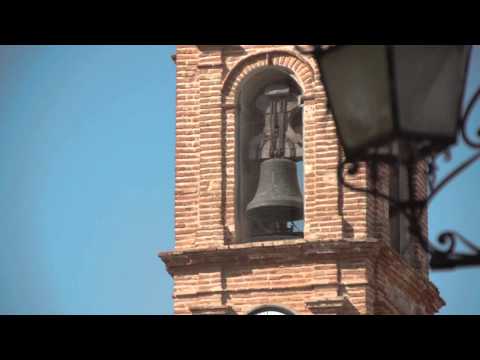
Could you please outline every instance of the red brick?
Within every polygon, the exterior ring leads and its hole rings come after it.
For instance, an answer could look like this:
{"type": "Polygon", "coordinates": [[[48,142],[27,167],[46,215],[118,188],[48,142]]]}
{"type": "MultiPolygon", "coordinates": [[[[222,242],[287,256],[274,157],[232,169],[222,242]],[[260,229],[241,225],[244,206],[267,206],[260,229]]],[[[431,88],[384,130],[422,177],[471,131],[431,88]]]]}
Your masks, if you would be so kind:
{"type": "MultiPolygon", "coordinates": [[[[195,45],[178,45],[177,49],[176,182],[175,204],[176,208],[176,251],[161,256],[167,263],[195,251],[206,251],[206,257],[217,256],[219,250],[228,248],[235,239],[235,109],[233,105],[243,79],[252,71],[267,64],[267,56],[272,63],[289,69],[305,92],[304,140],[305,190],[305,239],[298,241],[313,244],[339,242],[343,241],[343,224],[348,223],[351,228],[352,243],[365,243],[367,238],[380,241],[378,256],[369,255],[362,258],[326,248],[324,258],[309,255],[295,263],[277,263],[273,260],[247,265],[221,261],[213,267],[186,265],[182,267],[168,267],[175,279],[174,306],[176,314],[191,314],[193,309],[206,308],[216,312],[229,306],[235,313],[244,314],[258,306],[268,304],[282,305],[299,314],[317,313],[306,304],[338,297],[339,293],[347,298],[345,308],[332,310],[333,313],[376,314],[412,313],[433,314],[443,304],[438,292],[428,280],[428,268],[427,257],[420,248],[416,249],[419,267],[415,269],[389,248],[388,207],[384,200],[338,188],[336,175],[338,160],[342,155],[333,120],[326,108],[326,96],[314,59],[296,52],[294,45],[242,45],[243,51],[235,47],[213,46],[200,49],[195,45]]],[[[417,180],[419,197],[426,195],[426,166],[422,164],[417,180]]],[[[382,168],[376,187],[384,192],[388,188],[389,170],[382,168]]],[[[358,186],[370,185],[366,168],[362,167],[357,178],[348,180],[358,186]]],[[[244,252],[251,251],[259,244],[245,244],[244,252]]],[[[427,233],[427,214],[422,220],[423,231],[427,233]]]]}

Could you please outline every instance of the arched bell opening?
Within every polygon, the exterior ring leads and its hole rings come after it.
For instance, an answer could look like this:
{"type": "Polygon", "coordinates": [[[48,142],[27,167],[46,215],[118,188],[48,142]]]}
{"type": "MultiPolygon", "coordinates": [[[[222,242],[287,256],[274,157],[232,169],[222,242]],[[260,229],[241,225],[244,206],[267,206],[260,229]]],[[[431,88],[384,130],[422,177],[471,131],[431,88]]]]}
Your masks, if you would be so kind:
{"type": "Polygon", "coordinates": [[[236,215],[237,241],[243,242],[302,238],[304,221],[303,168],[303,91],[289,70],[281,67],[269,66],[253,72],[243,80],[237,97],[236,138],[236,215]]]}

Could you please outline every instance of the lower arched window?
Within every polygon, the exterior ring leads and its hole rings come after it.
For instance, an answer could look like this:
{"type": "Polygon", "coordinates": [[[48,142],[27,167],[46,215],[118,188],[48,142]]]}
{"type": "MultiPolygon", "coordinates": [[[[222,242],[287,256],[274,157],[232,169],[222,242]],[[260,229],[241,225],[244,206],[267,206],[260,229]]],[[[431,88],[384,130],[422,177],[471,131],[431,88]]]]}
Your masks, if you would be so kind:
{"type": "Polygon", "coordinates": [[[248,315],[295,315],[293,312],[286,308],[278,306],[273,306],[269,305],[267,306],[262,306],[251,311],[248,315]]]}

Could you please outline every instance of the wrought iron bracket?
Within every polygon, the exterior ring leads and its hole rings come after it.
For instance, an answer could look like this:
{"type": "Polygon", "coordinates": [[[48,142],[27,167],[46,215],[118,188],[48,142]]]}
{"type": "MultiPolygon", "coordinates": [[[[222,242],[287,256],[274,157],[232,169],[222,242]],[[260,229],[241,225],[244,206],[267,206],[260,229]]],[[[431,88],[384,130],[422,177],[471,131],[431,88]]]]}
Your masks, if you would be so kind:
{"type": "MultiPolygon", "coordinates": [[[[446,231],[439,236],[438,241],[439,245],[448,246],[447,250],[441,250],[430,242],[422,233],[419,220],[428,207],[434,197],[449,183],[474,163],[480,159],[480,151],[478,151],[462,163],[436,185],[436,158],[438,154],[431,156],[428,161],[430,193],[423,199],[415,199],[415,192],[415,172],[419,159],[413,159],[408,166],[410,196],[408,201],[399,201],[375,189],[359,188],[344,180],[344,170],[348,166],[348,175],[355,175],[359,169],[359,164],[340,160],[337,173],[339,184],[353,191],[366,193],[386,200],[406,216],[410,224],[410,231],[419,241],[424,250],[430,255],[431,268],[435,270],[469,266],[480,266],[480,247],[474,244],[458,233],[453,231],[446,231]],[[460,243],[469,249],[469,253],[457,253],[457,247],[460,243]]],[[[460,135],[467,146],[475,150],[480,149],[480,129],[476,131],[477,142],[469,136],[467,129],[468,122],[475,106],[480,100],[480,86],[469,102],[463,115],[459,120],[460,135]]],[[[323,45],[296,45],[296,50],[305,55],[311,55],[318,61],[319,57],[333,46],[323,45]]],[[[369,161],[367,165],[375,174],[380,163],[391,165],[398,165],[397,159],[376,157],[369,161]]]]}
{"type": "MultiPolygon", "coordinates": [[[[447,231],[442,233],[437,240],[440,245],[449,247],[445,250],[442,250],[425,237],[419,224],[419,220],[430,204],[434,197],[454,179],[480,159],[480,151],[476,151],[473,155],[463,162],[436,185],[436,174],[437,170],[436,159],[438,155],[432,156],[427,160],[430,192],[424,199],[415,199],[415,180],[416,170],[419,159],[408,164],[408,176],[410,195],[408,201],[399,201],[376,189],[360,188],[353,185],[345,180],[344,174],[346,166],[349,175],[356,175],[359,169],[359,164],[340,161],[337,173],[339,184],[353,191],[366,193],[386,200],[395,208],[406,216],[410,224],[409,230],[418,240],[423,248],[430,256],[430,265],[433,270],[451,269],[459,267],[474,266],[480,266],[480,247],[476,245],[455,231],[447,231]],[[467,253],[457,252],[458,244],[463,244],[471,252],[467,253]]],[[[467,146],[473,149],[480,149],[480,141],[476,141],[469,137],[467,130],[468,121],[475,105],[480,99],[480,87],[470,101],[463,116],[459,121],[461,137],[467,146]]],[[[389,161],[382,161],[378,159],[366,163],[374,176],[379,165],[384,164],[395,166],[400,163],[389,161]]],[[[480,139],[480,128],[476,133],[480,139]]]]}

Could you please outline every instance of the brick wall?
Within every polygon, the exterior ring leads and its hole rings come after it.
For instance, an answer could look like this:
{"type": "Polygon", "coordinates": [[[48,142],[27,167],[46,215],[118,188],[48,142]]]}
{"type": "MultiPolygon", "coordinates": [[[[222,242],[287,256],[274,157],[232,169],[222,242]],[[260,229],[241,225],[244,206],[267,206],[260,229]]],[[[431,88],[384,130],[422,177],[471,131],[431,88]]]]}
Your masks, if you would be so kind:
{"type": "MultiPolygon", "coordinates": [[[[294,45],[245,45],[213,46],[179,45],[176,52],[177,80],[175,232],[176,236],[175,252],[161,254],[175,280],[175,313],[183,314],[207,312],[216,313],[223,312],[244,313],[261,304],[279,304],[300,314],[315,313],[356,313],[393,312],[394,306],[389,305],[388,290],[394,288],[387,282],[409,271],[402,268],[411,266],[400,259],[400,270],[389,273],[387,264],[381,265],[379,251],[360,257],[348,250],[357,244],[388,243],[388,205],[376,198],[338,187],[336,171],[341,151],[338,143],[333,119],[326,109],[326,97],[314,59],[297,52],[294,45]],[[318,245],[330,256],[312,256],[304,254],[293,261],[280,254],[285,250],[282,242],[273,242],[278,257],[245,260],[241,252],[259,251],[256,244],[240,244],[235,228],[236,102],[242,82],[252,71],[269,66],[281,67],[291,73],[303,90],[304,100],[304,177],[305,234],[304,239],[289,242],[289,246],[318,245]],[[217,263],[191,265],[197,253],[210,258],[226,249],[233,249],[241,255],[228,263],[219,256],[217,263]],[[332,244],[337,242],[350,244],[343,253],[337,253],[332,244]],[[378,285],[386,290],[379,292],[378,285]],[[333,248],[325,250],[326,244],[333,248]],[[180,259],[191,259],[183,263],[180,259]]],[[[425,282],[428,269],[425,255],[418,251],[420,273],[407,279],[414,287],[425,282]]],[[[362,167],[359,174],[349,182],[361,187],[371,186],[366,168],[362,167]]],[[[374,186],[388,190],[388,175],[374,186]]],[[[433,312],[432,307],[417,305],[414,312],[433,312]]],[[[420,192],[425,188],[425,177],[419,176],[418,180],[420,192]]],[[[436,290],[429,285],[421,285],[437,296],[436,290]]],[[[388,169],[381,169],[382,175],[388,174],[388,169]]],[[[391,251],[389,257],[400,257],[391,251]]],[[[404,298],[409,301],[408,289],[404,298]]],[[[399,313],[407,308],[399,306],[399,313]]],[[[423,225],[426,230],[426,216],[423,225]]]]}

